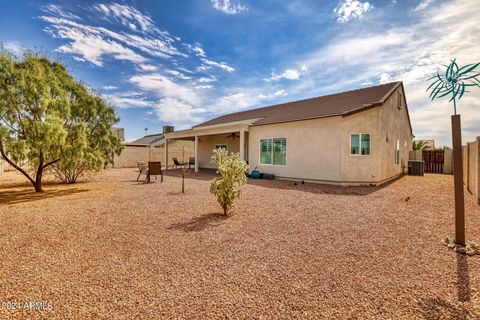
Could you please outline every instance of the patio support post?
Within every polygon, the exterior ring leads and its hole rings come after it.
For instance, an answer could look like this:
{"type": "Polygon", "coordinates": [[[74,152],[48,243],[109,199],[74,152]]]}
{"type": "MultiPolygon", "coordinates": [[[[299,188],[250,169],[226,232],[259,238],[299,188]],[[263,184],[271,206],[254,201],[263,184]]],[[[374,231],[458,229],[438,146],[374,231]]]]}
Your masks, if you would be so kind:
{"type": "Polygon", "coordinates": [[[195,137],[194,149],[195,157],[195,172],[199,172],[199,166],[198,149],[198,144],[199,140],[197,134],[195,137]]]}
{"type": "Polygon", "coordinates": [[[240,132],[239,150],[241,160],[245,160],[245,154],[244,150],[245,142],[245,133],[244,129],[241,129],[240,132]]]}
{"type": "Polygon", "coordinates": [[[166,137],[165,142],[165,149],[164,147],[165,155],[165,168],[167,171],[168,167],[168,140],[166,137]]]}

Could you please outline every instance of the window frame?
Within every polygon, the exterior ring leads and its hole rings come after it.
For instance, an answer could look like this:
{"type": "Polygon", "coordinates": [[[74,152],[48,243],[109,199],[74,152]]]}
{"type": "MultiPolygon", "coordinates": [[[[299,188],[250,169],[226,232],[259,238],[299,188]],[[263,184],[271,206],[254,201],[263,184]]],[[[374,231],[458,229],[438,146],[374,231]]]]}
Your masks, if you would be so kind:
{"type": "Polygon", "coordinates": [[[397,94],[397,107],[400,111],[402,108],[402,104],[403,96],[401,91],[398,91],[397,94]]]}
{"type": "Polygon", "coordinates": [[[285,137],[274,137],[270,138],[260,138],[259,141],[259,165],[266,166],[287,166],[288,162],[287,149],[287,138],[285,137]],[[273,163],[274,151],[274,145],[273,140],[276,139],[284,139],[285,141],[285,164],[275,164],[273,163]],[[271,163],[262,163],[262,158],[261,154],[262,150],[262,141],[265,140],[270,140],[271,142],[271,163]]]}
{"type": "Polygon", "coordinates": [[[400,164],[400,141],[398,138],[395,142],[395,154],[394,152],[395,158],[395,164],[398,165],[400,164]]]}
{"type": "Polygon", "coordinates": [[[370,133],[365,133],[367,132],[362,133],[352,132],[349,137],[349,152],[350,156],[357,157],[367,157],[371,156],[372,152],[372,134],[370,133]],[[369,153],[365,155],[361,154],[362,146],[362,135],[369,135],[369,153]],[[352,154],[352,135],[358,135],[359,143],[359,153],[357,154],[352,154]]]}

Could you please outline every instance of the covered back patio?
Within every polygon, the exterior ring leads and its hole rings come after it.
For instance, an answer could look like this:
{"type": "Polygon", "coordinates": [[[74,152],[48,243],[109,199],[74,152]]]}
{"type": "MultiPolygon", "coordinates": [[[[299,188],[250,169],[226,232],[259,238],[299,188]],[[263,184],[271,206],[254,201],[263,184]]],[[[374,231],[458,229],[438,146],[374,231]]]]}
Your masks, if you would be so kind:
{"type": "Polygon", "coordinates": [[[167,133],[165,135],[166,142],[165,145],[165,158],[166,159],[165,167],[168,168],[168,141],[173,139],[178,140],[194,140],[195,172],[199,172],[199,168],[215,168],[211,161],[212,151],[217,148],[226,148],[228,152],[239,153],[242,160],[248,161],[248,144],[249,126],[246,124],[235,124],[237,125],[218,126],[195,128],[167,133]]]}

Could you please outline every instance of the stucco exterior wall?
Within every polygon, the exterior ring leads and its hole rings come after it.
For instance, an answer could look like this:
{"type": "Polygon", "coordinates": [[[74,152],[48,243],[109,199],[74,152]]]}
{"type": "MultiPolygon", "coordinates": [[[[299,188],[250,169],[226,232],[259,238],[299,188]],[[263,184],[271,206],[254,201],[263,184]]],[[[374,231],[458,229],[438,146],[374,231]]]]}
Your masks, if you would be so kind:
{"type": "Polygon", "coordinates": [[[251,127],[249,141],[250,171],[257,167],[261,172],[274,174],[280,178],[289,178],[328,183],[336,183],[344,185],[373,184],[379,184],[395,177],[406,171],[409,153],[413,139],[410,129],[404,95],[402,91],[401,108],[397,107],[397,94],[396,92],[381,106],[360,112],[344,117],[340,116],[251,127]],[[260,140],[267,138],[287,138],[287,162],[286,166],[264,165],[259,164],[260,150],[260,140]],[[350,140],[353,133],[369,133],[371,138],[370,155],[364,156],[350,155],[350,140]],[[395,148],[397,139],[400,141],[400,162],[395,164],[395,148]]]}
{"type": "Polygon", "coordinates": [[[342,132],[342,147],[336,152],[340,152],[342,157],[342,179],[343,184],[374,183],[379,180],[379,159],[381,148],[381,143],[378,124],[379,120],[379,114],[380,108],[374,108],[369,110],[353,114],[349,116],[342,118],[341,126],[342,132]],[[370,155],[350,155],[351,134],[370,134],[370,155]]]}
{"type": "Polygon", "coordinates": [[[379,128],[378,147],[380,152],[379,163],[379,173],[377,177],[377,181],[385,181],[397,176],[407,170],[409,155],[414,136],[411,133],[408,119],[408,115],[405,100],[405,95],[400,86],[385,102],[379,109],[379,128]],[[400,161],[397,165],[395,162],[395,148],[397,140],[400,142],[400,161]],[[399,90],[402,94],[400,101],[400,109],[397,107],[399,90]]]}
{"type": "Polygon", "coordinates": [[[315,180],[326,183],[333,182],[337,182],[341,180],[341,153],[339,149],[341,145],[341,127],[339,124],[342,120],[341,116],[317,119],[284,123],[250,127],[248,143],[249,143],[249,161],[250,171],[257,167],[261,172],[273,174],[280,178],[291,178],[305,180],[315,180]],[[286,138],[286,143],[287,157],[285,166],[273,165],[261,165],[259,160],[260,158],[260,140],[267,138],[286,138]]]}
{"type": "Polygon", "coordinates": [[[239,153],[239,138],[232,139],[227,136],[230,134],[220,134],[216,135],[199,136],[199,148],[198,152],[199,164],[200,168],[216,168],[211,162],[211,157],[215,148],[217,144],[226,144],[228,152],[239,153]]]}

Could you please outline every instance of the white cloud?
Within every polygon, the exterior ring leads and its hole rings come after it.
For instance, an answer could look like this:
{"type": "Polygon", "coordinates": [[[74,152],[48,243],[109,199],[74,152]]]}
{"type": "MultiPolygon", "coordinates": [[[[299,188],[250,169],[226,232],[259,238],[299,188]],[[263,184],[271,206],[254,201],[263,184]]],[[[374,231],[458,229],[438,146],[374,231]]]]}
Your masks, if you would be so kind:
{"type": "Polygon", "coordinates": [[[258,93],[259,89],[238,89],[238,92],[234,93],[230,93],[223,96],[217,99],[211,107],[210,106],[208,112],[223,113],[235,112],[240,111],[249,107],[253,107],[268,100],[288,95],[285,90],[278,90],[272,93],[258,93]]]}
{"type": "Polygon", "coordinates": [[[421,0],[419,4],[412,10],[416,12],[419,11],[420,11],[425,9],[435,2],[435,0],[421,0]]]}
{"type": "Polygon", "coordinates": [[[248,10],[248,7],[240,3],[236,3],[235,4],[236,0],[211,0],[211,5],[212,3],[213,8],[226,14],[232,15],[240,13],[243,11],[248,10]]]}
{"type": "Polygon", "coordinates": [[[98,66],[103,66],[102,57],[105,55],[110,55],[119,60],[128,60],[137,63],[145,62],[146,58],[136,53],[131,49],[124,46],[113,40],[104,37],[99,29],[74,22],[61,18],[42,16],[41,19],[52,24],[52,28],[48,28],[45,30],[54,37],[71,40],[71,42],[58,47],[56,51],[68,53],[81,58],[98,66]]]}
{"type": "Polygon", "coordinates": [[[198,44],[194,45],[188,44],[184,44],[188,51],[189,51],[197,56],[206,58],[207,57],[206,53],[202,47],[198,44]]]}
{"type": "Polygon", "coordinates": [[[4,49],[5,49],[11,53],[12,54],[18,56],[22,55],[25,51],[26,50],[20,42],[16,41],[8,41],[4,42],[0,42],[4,49]]]}
{"type": "Polygon", "coordinates": [[[203,58],[201,59],[205,65],[222,69],[230,73],[234,71],[235,70],[234,68],[229,66],[224,62],[217,62],[210,60],[206,58],[203,58]]]}
{"type": "Polygon", "coordinates": [[[213,77],[201,77],[197,79],[197,82],[202,83],[208,83],[217,81],[217,79],[213,77]]]}
{"type": "Polygon", "coordinates": [[[360,18],[366,13],[370,11],[375,7],[368,2],[363,2],[356,0],[342,0],[334,10],[333,12],[337,15],[337,21],[342,22],[347,22],[351,20],[356,18],[360,18]]]}
{"type": "Polygon", "coordinates": [[[140,94],[137,92],[124,92],[122,93],[112,93],[103,95],[106,99],[108,103],[115,107],[122,108],[130,108],[134,107],[139,108],[151,108],[156,106],[155,102],[147,99],[144,95],[140,94]]]}
{"type": "Polygon", "coordinates": [[[168,123],[182,126],[183,125],[191,123],[200,122],[202,119],[200,115],[206,112],[206,110],[202,108],[196,108],[189,104],[177,99],[173,98],[165,98],[160,100],[155,109],[155,111],[159,119],[166,123],[168,123]]]}
{"type": "Polygon", "coordinates": [[[137,75],[133,76],[128,80],[133,84],[134,84],[139,88],[143,90],[154,94],[159,98],[168,98],[177,99],[189,104],[194,105],[198,104],[200,101],[200,99],[196,93],[189,86],[185,86],[177,83],[173,81],[167,77],[161,74],[157,73],[151,73],[153,74],[137,75]]]}
{"type": "Polygon", "coordinates": [[[137,66],[141,69],[139,70],[146,71],[155,71],[159,69],[155,66],[150,64],[140,64],[137,66]]]}
{"type": "Polygon", "coordinates": [[[291,68],[286,70],[280,74],[273,72],[271,73],[270,78],[266,78],[262,80],[266,81],[278,81],[282,79],[293,80],[297,80],[308,71],[307,65],[303,64],[299,69],[291,68]]]}
{"type": "Polygon", "coordinates": [[[109,4],[97,4],[93,6],[95,10],[101,13],[106,17],[111,18],[116,21],[127,27],[133,31],[144,32],[151,31],[159,31],[153,21],[149,16],[145,15],[140,12],[135,8],[131,6],[114,3],[109,4]]]}
{"type": "Polygon", "coordinates": [[[49,5],[42,6],[41,9],[44,12],[49,14],[53,14],[59,17],[67,19],[80,20],[82,19],[79,16],[74,14],[70,12],[64,11],[60,6],[53,4],[47,4],[49,5]]]}
{"type": "MultiPolygon", "coordinates": [[[[450,134],[449,115],[453,110],[447,99],[430,102],[425,91],[428,86],[426,79],[455,56],[461,65],[480,61],[480,52],[477,45],[480,41],[480,25],[477,18],[480,14],[480,7],[468,0],[457,0],[443,3],[420,12],[412,23],[407,25],[379,29],[368,25],[364,26],[365,30],[359,30],[358,26],[345,30],[343,34],[331,39],[330,43],[318,50],[307,55],[302,61],[309,66],[313,76],[289,88],[289,92],[296,92],[318,94],[321,87],[321,93],[336,92],[358,86],[362,83],[382,83],[400,80],[404,81],[414,133],[424,138],[436,138],[439,145],[450,144],[450,134]],[[437,115],[442,118],[441,125],[436,124],[437,115]],[[329,79],[336,79],[331,85],[329,79]],[[428,121],[428,113],[432,120],[428,121]]],[[[459,102],[459,109],[462,114],[462,122],[465,141],[470,141],[480,133],[480,113],[474,111],[473,105],[480,105],[480,90],[473,89],[467,98],[459,102]]]]}
{"type": "Polygon", "coordinates": [[[108,86],[103,86],[102,89],[107,90],[115,90],[119,88],[116,86],[110,85],[106,85],[108,86]]]}

